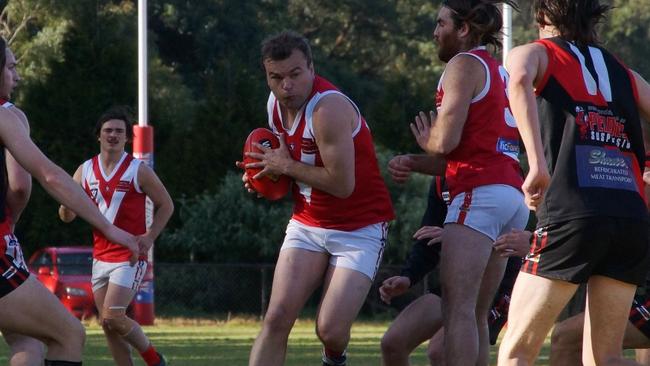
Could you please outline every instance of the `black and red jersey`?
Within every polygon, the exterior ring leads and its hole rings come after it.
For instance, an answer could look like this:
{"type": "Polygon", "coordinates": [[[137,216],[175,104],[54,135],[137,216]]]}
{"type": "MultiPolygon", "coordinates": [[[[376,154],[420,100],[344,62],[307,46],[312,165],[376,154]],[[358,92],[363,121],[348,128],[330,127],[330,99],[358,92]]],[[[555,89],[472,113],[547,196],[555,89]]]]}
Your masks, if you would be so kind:
{"type": "Polygon", "coordinates": [[[560,38],[548,38],[537,42],[547,48],[548,67],[536,90],[542,140],[551,178],[550,185],[543,201],[537,209],[538,226],[586,217],[605,216],[639,219],[647,219],[647,211],[644,201],[642,174],[645,155],[637,103],[638,95],[633,77],[628,69],[609,52],[598,46],[579,47],[560,38]]]}

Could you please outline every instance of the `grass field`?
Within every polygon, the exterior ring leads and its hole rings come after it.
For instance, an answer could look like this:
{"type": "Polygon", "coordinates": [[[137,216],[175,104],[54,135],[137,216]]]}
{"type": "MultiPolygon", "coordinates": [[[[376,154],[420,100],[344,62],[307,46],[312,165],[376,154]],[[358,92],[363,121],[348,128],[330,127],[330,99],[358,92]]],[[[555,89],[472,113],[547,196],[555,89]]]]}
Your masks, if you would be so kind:
{"type": "MultiPolygon", "coordinates": [[[[145,332],[149,335],[158,349],[167,355],[170,365],[179,366],[247,366],[248,356],[252,343],[260,328],[260,323],[255,321],[237,320],[226,322],[175,320],[171,319],[159,321],[159,325],[145,328],[145,332]]],[[[352,339],[349,349],[349,366],[378,366],[380,362],[379,341],[390,323],[386,322],[359,322],[352,329],[352,339]]],[[[297,322],[290,337],[286,366],[320,366],[320,345],[314,333],[313,321],[303,320],[297,322]]],[[[113,364],[106,347],[101,328],[93,322],[87,324],[87,339],[84,357],[84,366],[108,366],[113,364]]],[[[413,352],[412,366],[427,365],[424,346],[413,352]]],[[[0,342],[0,364],[7,364],[8,350],[4,342],[0,342]]],[[[548,341],[536,364],[537,365],[548,365],[548,341]]],[[[494,364],[496,348],[492,348],[490,364],[494,364]]],[[[145,365],[139,357],[134,357],[137,365],[145,365]]]]}

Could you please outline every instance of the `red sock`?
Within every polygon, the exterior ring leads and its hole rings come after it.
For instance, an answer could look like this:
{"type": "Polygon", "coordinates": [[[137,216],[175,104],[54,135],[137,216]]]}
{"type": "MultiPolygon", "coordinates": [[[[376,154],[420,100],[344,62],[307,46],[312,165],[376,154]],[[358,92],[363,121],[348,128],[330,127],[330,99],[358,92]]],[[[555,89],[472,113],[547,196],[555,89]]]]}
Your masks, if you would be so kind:
{"type": "Polygon", "coordinates": [[[326,357],[330,358],[337,359],[341,357],[345,354],[345,350],[341,352],[332,350],[327,348],[324,348],[324,352],[326,356],[326,357]]]}
{"type": "Polygon", "coordinates": [[[153,345],[150,345],[145,351],[140,353],[143,359],[148,366],[154,366],[160,363],[162,361],[161,360],[153,345]]]}

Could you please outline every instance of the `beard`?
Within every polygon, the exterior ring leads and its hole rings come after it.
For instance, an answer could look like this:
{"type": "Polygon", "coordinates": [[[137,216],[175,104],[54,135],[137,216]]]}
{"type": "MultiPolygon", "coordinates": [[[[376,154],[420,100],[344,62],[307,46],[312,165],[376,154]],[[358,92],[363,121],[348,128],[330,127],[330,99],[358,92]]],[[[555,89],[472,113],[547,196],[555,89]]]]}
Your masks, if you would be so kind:
{"type": "MultiPolygon", "coordinates": [[[[445,46],[441,44],[439,44],[438,55],[438,57],[442,62],[447,63],[457,54],[459,53],[459,49],[458,49],[457,45],[451,46],[445,46]]],[[[447,44],[455,44],[452,42],[444,42],[447,44]]]]}

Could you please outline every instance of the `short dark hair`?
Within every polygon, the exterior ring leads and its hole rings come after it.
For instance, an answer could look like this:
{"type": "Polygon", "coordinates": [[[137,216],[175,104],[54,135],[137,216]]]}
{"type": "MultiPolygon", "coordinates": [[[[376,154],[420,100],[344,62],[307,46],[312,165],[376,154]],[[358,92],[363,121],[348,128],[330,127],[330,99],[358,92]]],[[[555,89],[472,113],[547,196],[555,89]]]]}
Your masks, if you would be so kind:
{"type": "Polygon", "coordinates": [[[96,123],[94,130],[95,136],[99,138],[103,124],[110,120],[120,120],[124,121],[127,139],[131,141],[133,133],[132,129],[133,119],[131,111],[129,107],[123,106],[114,106],[105,111],[99,118],[96,123]]]}
{"type": "Polygon", "coordinates": [[[605,18],[606,14],[611,8],[609,5],[601,4],[599,0],[534,0],[533,10],[537,21],[541,26],[549,23],[557,29],[560,37],[568,41],[572,41],[581,46],[598,43],[598,39],[596,29],[597,24],[605,18]]]}
{"type": "Polygon", "coordinates": [[[466,23],[469,27],[471,37],[480,44],[490,44],[497,48],[501,48],[502,44],[500,39],[503,23],[501,11],[497,5],[504,3],[513,7],[513,9],[518,10],[518,6],[514,0],[443,0],[442,5],[452,10],[452,18],[455,28],[460,28],[462,23],[466,23]]]}
{"type": "Polygon", "coordinates": [[[294,31],[286,30],[276,34],[272,35],[263,40],[261,44],[261,49],[262,63],[267,60],[280,61],[289,58],[294,50],[298,50],[302,52],[306,59],[308,65],[312,65],[312,51],[308,41],[305,37],[294,31]]]}

